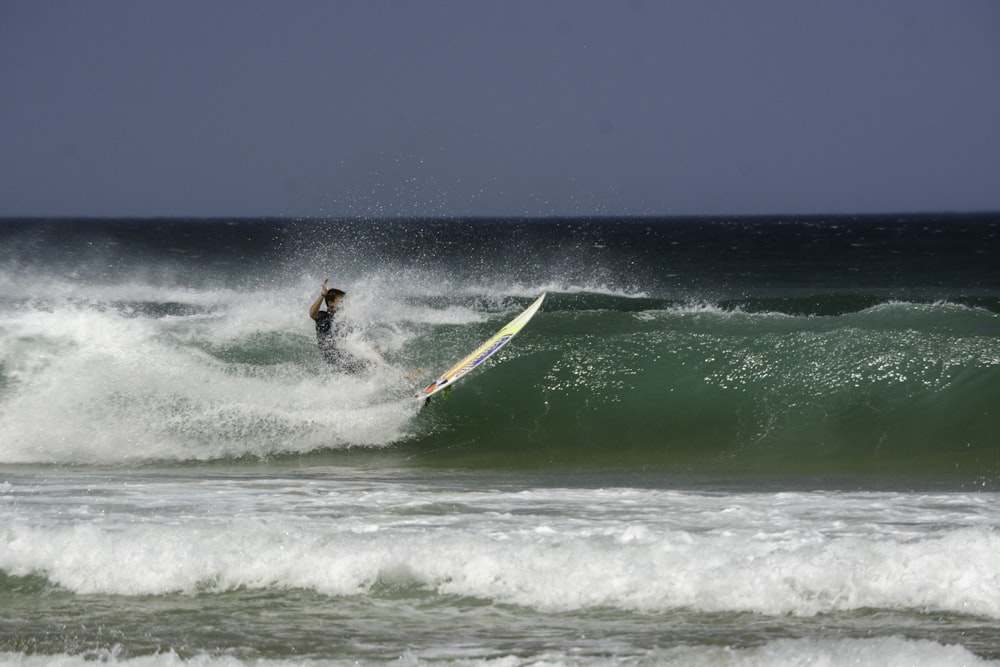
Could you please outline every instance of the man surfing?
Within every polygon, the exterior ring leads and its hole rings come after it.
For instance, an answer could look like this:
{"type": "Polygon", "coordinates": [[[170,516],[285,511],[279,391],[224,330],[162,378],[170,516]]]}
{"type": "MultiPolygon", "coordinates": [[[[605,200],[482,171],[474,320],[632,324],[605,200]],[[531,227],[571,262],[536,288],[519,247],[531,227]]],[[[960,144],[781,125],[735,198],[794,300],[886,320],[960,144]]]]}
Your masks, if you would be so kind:
{"type": "Polygon", "coordinates": [[[338,317],[341,303],[346,294],[343,290],[327,287],[329,278],[325,278],[322,284],[320,295],[309,309],[309,315],[314,320],[318,345],[325,361],[333,370],[355,374],[364,370],[368,364],[341,348],[341,340],[345,332],[342,318],[338,317]],[[327,310],[320,310],[325,302],[327,310]]]}

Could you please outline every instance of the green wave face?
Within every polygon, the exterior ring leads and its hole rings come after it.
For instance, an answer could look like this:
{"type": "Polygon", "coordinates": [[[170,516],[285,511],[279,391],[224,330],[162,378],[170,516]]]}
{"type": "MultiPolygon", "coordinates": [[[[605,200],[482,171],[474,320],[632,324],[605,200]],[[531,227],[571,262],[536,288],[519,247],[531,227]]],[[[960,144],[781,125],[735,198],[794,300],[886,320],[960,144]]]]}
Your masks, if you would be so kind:
{"type": "Polygon", "coordinates": [[[951,471],[996,473],[1000,451],[995,437],[1000,421],[995,407],[1000,399],[1000,316],[955,305],[894,303],[836,316],[805,316],[712,309],[557,311],[558,297],[545,315],[503,355],[502,363],[455,391],[448,404],[434,407],[414,445],[427,460],[478,465],[693,466],[781,473],[822,472],[942,472],[951,471]]]}

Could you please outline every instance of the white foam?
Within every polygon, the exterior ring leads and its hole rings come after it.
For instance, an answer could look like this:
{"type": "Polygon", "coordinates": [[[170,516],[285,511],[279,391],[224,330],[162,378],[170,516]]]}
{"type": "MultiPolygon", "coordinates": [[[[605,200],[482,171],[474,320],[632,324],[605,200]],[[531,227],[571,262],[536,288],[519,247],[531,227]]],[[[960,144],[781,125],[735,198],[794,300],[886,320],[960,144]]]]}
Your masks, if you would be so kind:
{"type": "Polygon", "coordinates": [[[404,377],[421,362],[405,358],[408,345],[443,325],[465,326],[518,310],[521,304],[509,297],[568,287],[525,285],[506,286],[440,285],[440,277],[421,271],[396,270],[330,281],[349,292],[341,315],[347,327],[344,345],[349,352],[372,363],[372,371],[357,379],[322,373],[308,310],[323,278],[310,275],[249,290],[220,286],[197,289],[145,280],[73,285],[72,298],[54,302],[49,295],[62,291],[54,281],[8,280],[3,285],[14,306],[0,314],[0,364],[4,376],[0,388],[0,462],[116,463],[124,461],[206,459],[233,456],[259,456],[353,446],[385,446],[404,437],[417,408],[409,399],[414,388],[404,377]],[[269,365],[234,361],[230,352],[270,347],[289,351],[292,361],[269,365]]]}
{"type": "Polygon", "coordinates": [[[0,399],[0,462],[50,462],[95,463],[146,460],[205,459],[236,455],[264,455],[355,445],[385,445],[401,437],[416,409],[406,399],[411,388],[404,383],[402,370],[383,363],[361,330],[352,334],[347,344],[359,356],[378,362],[371,372],[357,378],[324,373],[318,356],[312,365],[286,363],[258,366],[222,361],[209,351],[238,344],[247,337],[274,334],[310,353],[315,350],[305,304],[290,313],[283,294],[265,293],[239,299],[226,292],[212,312],[180,316],[136,317],[129,312],[99,304],[69,304],[56,309],[26,306],[0,315],[0,362],[10,383],[0,399]]]}
{"type": "Polygon", "coordinates": [[[932,610],[1000,619],[1000,546],[995,495],[961,496],[949,510],[949,498],[903,498],[862,494],[845,498],[814,494],[712,497],[667,492],[562,490],[513,493],[428,493],[397,487],[345,488],[343,480],[287,490],[271,481],[265,488],[201,483],[176,487],[113,489],[88,521],[67,520],[56,506],[48,520],[19,507],[17,488],[5,493],[9,522],[0,528],[0,569],[17,576],[38,573],[73,592],[133,595],[232,589],[303,588],[334,596],[367,596],[381,578],[399,579],[434,592],[519,605],[543,611],[571,611],[608,607],[644,612],[686,609],[714,612],[809,615],[865,609],[932,610]],[[173,511],[154,523],[142,508],[150,503],[167,504],[173,511]],[[138,524],[130,514],[116,517],[120,493],[143,519],[138,524]],[[201,506],[213,506],[214,516],[203,517],[201,506]]]}

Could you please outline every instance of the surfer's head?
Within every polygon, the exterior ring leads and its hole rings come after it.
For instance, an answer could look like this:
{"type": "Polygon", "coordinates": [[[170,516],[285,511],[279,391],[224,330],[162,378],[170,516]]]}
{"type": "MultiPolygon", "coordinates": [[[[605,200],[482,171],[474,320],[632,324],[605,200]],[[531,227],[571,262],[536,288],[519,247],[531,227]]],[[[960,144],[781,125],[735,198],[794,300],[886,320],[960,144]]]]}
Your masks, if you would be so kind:
{"type": "Polygon", "coordinates": [[[335,307],[346,294],[344,291],[335,288],[327,289],[325,300],[328,307],[335,307]]]}

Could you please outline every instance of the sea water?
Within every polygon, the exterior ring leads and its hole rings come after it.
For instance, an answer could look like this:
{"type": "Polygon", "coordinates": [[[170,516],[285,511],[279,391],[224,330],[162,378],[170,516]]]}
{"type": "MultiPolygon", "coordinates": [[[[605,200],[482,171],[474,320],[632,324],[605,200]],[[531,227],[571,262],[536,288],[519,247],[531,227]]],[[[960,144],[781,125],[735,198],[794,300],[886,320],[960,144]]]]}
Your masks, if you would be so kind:
{"type": "Polygon", "coordinates": [[[324,664],[975,665],[1000,663],[1000,246],[1000,220],[986,215],[900,219],[415,221],[161,220],[5,221],[0,236],[0,664],[324,664]],[[503,325],[543,290],[549,294],[542,312],[496,359],[461,382],[449,398],[421,406],[415,390],[503,325]],[[325,276],[348,293],[342,315],[350,327],[343,345],[371,364],[361,376],[341,375],[324,368],[307,312],[325,276]]]}

